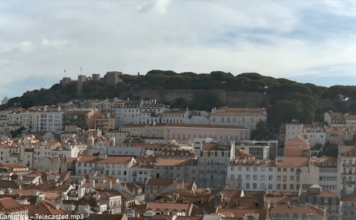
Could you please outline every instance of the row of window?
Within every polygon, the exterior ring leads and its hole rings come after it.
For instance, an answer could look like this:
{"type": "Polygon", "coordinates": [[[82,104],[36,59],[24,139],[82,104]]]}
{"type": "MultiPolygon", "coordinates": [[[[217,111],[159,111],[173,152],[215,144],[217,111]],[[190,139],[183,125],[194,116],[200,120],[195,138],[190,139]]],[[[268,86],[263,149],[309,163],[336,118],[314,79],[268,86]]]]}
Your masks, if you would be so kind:
{"type": "MultiPolygon", "coordinates": [[[[261,167],[253,167],[253,169],[252,170],[256,172],[258,171],[265,172],[265,171],[267,168],[269,172],[272,172],[273,170],[273,168],[269,167],[271,168],[261,167]]],[[[238,167],[238,171],[244,171],[242,170],[250,171],[251,169],[251,167],[238,167]]],[[[233,165],[230,169],[232,170],[230,171],[234,171],[235,169],[235,168],[233,165]]]]}
{"type": "MultiPolygon", "coordinates": [[[[263,181],[267,180],[266,178],[265,180],[265,175],[261,175],[259,179],[259,180],[263,181]]],[[[253,175],[252,174],[253,180],[257,181],[258,179],[258,175],[253,175]]],[[[273,181],[273,175],[268,175],[268,180],[271,181],[273,181]]],[[[231,178],[229,179],[233,180],[235,179],[235,175],[231,175],[231,178]]],[[[250,175],[246,175],[246,180],[250,180],[250,175]]],[[[238,178],[239,181],[242,177],[242,175],[239,175],[237,176],[238,178]]]]}
{"type": "MultiPolygon", "coordinates": [[[[83,167],[81,166],[86,167],[94,167],[98,165],[95,163],[78,163],[78,167],[83,167]]],[[[121,164],[111,164],[111,167],[114,168],[121,168],[121,164]]],[[[123,164],[123,168],[127,168],[127,164],[123,164]]],[[[110,164],[105,164],[108,165],[109,165],[110,164]]],[[[110,166],[106,166],[108,167],[110,166]]]]}
{"type": "Polygon", "coordinates": [[[288,189],[288,184],[277,184],[277,190],[298,190],[300,189],[300,185],[298,184],[294,185],[296,184],[289,184],[289,188],[288,189]]]}

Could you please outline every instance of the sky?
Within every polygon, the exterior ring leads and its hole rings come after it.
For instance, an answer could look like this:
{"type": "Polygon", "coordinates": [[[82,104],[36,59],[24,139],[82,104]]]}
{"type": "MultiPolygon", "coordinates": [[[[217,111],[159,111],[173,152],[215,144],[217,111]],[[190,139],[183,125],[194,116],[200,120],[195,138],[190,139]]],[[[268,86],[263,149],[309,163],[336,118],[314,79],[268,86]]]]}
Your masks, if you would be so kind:
{"type": "Polygon", "coordinates": [[[233,73],[235,75],[245,72],[255,72],[265,75],[280,78],[286,78],[304,83],[309,82],[322,86],[343,85],[355,85],[356,79],[356,1],[293,1],[243,0],[159,0],[87,1],[83,0],[23,1],[11,1],[0,1],[0,99],[6,96],[11,97],[19,96],[29,90],[48,88],[65,76],[75,79],[81,73],[88,76],[96,72],[102,76],[108,71],[121,71],[126,74],[144,74],[152,69],[171,70],[178,72],[192,71],[198,73],[208,73],[219,70],[233,73]]]}

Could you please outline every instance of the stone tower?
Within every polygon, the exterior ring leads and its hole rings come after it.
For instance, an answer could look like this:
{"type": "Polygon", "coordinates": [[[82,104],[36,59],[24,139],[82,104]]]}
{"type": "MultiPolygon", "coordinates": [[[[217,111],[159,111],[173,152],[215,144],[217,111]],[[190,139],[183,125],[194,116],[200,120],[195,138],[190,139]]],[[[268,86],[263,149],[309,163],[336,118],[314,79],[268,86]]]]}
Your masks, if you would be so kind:
{"type": "Polygon", "coordinates": [[[84,83],[86,80],[86,76],[84,75],[79,75],[78,78],[78,93],[81,93],[82,92],[82,88],[84,83]]]}

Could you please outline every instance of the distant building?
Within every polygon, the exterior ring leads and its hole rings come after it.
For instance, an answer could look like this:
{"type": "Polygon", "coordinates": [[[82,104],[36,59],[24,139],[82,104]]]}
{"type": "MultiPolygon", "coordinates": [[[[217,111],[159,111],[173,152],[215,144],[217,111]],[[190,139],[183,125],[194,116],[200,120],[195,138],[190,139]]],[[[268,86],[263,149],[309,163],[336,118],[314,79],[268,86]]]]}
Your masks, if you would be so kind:
{"type": "Polygon", "coordinates": [[[71,78],[67,77],[63,77],[63,78],[64,79],[60,80],[60,84],[63,86],[71,82],[72,82],[71,78]]]}
{"type": "Polygon", "coordinates": [[[94,128],[95,126],[95,119],[98,118],[102,118],[102,113],[97,109],[81,109],[77,110],[73,110],[65,112],[62,116],[63,122],[62,121],[63,131],[66,125],[76,125],[81,128],[83,129],[94,128]]]}
{"type": "Polygon", "coordinates": [[[120,77],[122,74],[122,72],[114,71],[109,71],[104,77],[106,81],[106,83],[110,85],[114,85],[123,81],[122,80],[120,77]]]}
{"type": "Polygon", "coordinates": [[[99,81],[100,79],[100,74],[92,74],[92,80],[95,81],[99,81]]]}
{"type": "Polygon", "coordinates": [[[1,105],[7,104],[7,103],[9,100],[7,96],[1,101],[1,105]]]}

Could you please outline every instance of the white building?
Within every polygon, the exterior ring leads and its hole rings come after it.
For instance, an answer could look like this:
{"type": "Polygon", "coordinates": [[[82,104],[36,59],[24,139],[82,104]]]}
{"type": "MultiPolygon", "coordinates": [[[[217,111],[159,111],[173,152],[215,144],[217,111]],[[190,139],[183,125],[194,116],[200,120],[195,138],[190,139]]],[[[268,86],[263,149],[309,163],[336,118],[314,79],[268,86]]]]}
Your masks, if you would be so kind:
{"type": "Polygon", "coordinates": [[[130,171],[131,166],[135,164],[136,160],[132,157],[121,157],[115,156],[99,155],[97,156],[80,156],[77,161],[75,165],[75,169],[76,175],[81,174],[88,174],[92,172],[96,171],[101,174],[105,174],[115,178],[119,178],[122,182],[132,182],[130,171]]]}
{"type": "Polygon", "coordinates": [[[256,128],[257,123],[263,121],[267,121],[267,113],[265,109],[263,108],[236,108],[223,107],[216,109],[217,108],[212,109],[212,113],[210,115],[210,124],[221,125],[237,125],[245,127],[252,130],[256,128]]]}
{"type": "Polygon", "coordinates": [[[227,189],[235,189],[251,191],[266,191],[264,190],[272,191],[276,191],[276,169],[274,161],[267,160],[245,159],[238,160],[233,160],[227,167],[226,185],[225,185],[227,189]]]}
{"type": "Polygon", "coordinates": [[[64,112],[61,108],[62,107],[50,107],[44,106],[42,109],[42,107],[38,109],[35,111],[34,116],[34,125],[33,130],[34,132],[39,131],[49,131],[57,133],[60,133],[62,130],[62,116],[64,112]]]}
{"type": "Polygon", "coordinates": [[[322,156],[324,157],[312,159],[311,163],[312,163],[319,167],[319,184],[321,187],[326,189],[337,194],[339,194],[339,193],[341,189],[339,189],[338,178],[339,180],[340,176],[337,171],[338,171],[337,164],[338,166],[337,159],[337,158],[330,157],[326,156],[322,156]]]}
{"type": "Polygon", "coordinates": [[[307,139],[310,145],[313,146],[317,144],[325,145],[326,141],[326,133],[325,129],[326,125],[324,123],[314,122],[311,124],[303,124],[299,123],[299,121],[294,120],[290,123],[286,124],[286,141],[287,141],[299,135],[299,136],[304,138],[307,139]]]}

